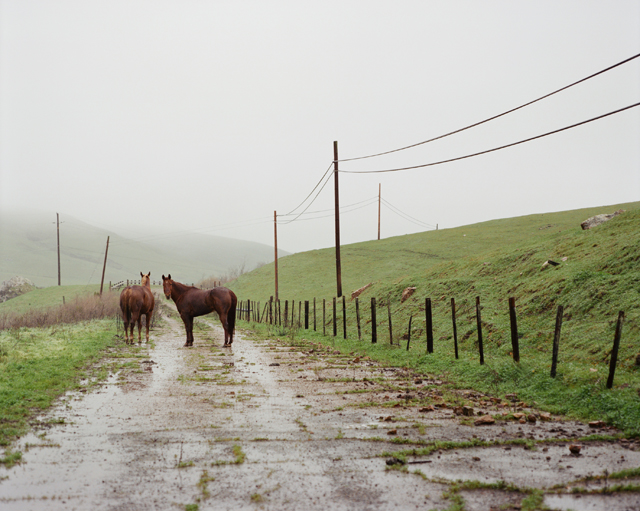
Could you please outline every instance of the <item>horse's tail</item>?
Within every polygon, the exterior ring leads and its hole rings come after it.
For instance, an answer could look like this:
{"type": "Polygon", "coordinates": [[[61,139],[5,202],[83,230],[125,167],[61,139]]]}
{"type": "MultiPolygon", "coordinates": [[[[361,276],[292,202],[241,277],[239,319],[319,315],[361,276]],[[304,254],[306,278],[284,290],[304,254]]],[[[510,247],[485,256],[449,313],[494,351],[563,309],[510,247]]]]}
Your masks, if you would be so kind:
{"type": "Polygon", "coordinates": [[[130,299],[130,287],[126,287],[121,293],[120,298],[120,307],[122,311],[124,320],[129,321],[131,316],[130,299]]]}
{"type": "Polygon", "coordinates": [[[236,315],[237,297],[233,291],[229,290],[231,297],[231,305],[228,314],[228,322],[231,339],[233,339],[233,332],[234,334],[236,315]]]}

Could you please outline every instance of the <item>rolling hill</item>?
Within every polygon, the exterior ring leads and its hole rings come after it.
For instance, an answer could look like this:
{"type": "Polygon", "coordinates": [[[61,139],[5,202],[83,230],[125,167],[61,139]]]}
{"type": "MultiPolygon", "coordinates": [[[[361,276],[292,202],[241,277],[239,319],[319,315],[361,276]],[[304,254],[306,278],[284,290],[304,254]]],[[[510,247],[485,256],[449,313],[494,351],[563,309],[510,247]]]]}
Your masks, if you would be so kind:
{"type": "MultiPolygon", "coordinates": [[[[105,282],[138,278],[140,272],[151,272],[153,277],[159,279],[162,274],[171,273],[175,279],[185,282],[195,282],[212,275],[220,276],[243,265],[248,270],[259,264],[273,261],[273,248],[263,244],[228,238],[187,232],[173,235],[153,235],[140,240],[131,239],[114,232],[93,226],[67,215],[61,215],[60,236],[61,254],[61,284],[66,285],[86,285],[100,283],[106,245],[108,235],[110,240],[105,282]]],[[[34,213],[3,213],[0,222],[0,282],[17,275],[28,278],[41,288],[57,284],[57,250],[55,214],[34,213]]]]}

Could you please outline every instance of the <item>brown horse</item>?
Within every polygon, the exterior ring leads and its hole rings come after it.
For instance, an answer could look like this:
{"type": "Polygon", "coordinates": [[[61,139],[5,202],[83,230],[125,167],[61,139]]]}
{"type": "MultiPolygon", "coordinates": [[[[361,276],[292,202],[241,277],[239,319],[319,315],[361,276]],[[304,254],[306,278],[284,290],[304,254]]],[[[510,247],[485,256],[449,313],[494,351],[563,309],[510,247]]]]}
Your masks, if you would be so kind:
{"type": "Polygon", "coordinates": [[[146,275],[141,274],[141,285],[135,285],[124,288],[120,296],[120,305],[123,315],[126,342],[133,344],[134,340],[133,335],[134,324],[137,323],[138,329],[139,344],[141,344],[141,326],[142,314],[146,315],[146,341],[149,342],[149,331],[151,319],[153,313],[155,302],[150,286],[150,272],[146,275]]]}
{"type": "Polygon", "coordinates": [[[168,277],[162,276],[164,293],[167,299],[172,298],[185,325],[187,339],[184,347],[193,346],[193,318],[207,314],[213,311],[217,312],[224,329],[224,347],[230,347],[233,341],[237,296],[230,290],[221,286],[210,290],[203,290],[174,281],[169,273],[168,277]]]}

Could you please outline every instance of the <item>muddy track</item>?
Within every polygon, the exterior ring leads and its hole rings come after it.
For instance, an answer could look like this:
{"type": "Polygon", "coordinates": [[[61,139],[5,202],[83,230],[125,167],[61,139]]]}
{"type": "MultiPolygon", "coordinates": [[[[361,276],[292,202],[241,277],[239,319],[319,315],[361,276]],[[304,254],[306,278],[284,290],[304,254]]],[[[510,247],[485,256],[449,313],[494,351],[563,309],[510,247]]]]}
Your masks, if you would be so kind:
{"type": "MultiPolygon", "coordinates": [[[[474,426],[478,415],[507,413],[503,402],[469,391],[450,391],[439,381],[421,378],[398,369],[381,367],[372,361],[306,343],[295,347],[284,340],[249,340],[239,331],[232,349],[222,349],[223,333],[214,318],[201,319],[193,348],[184,348],[183,325],[170,316],[152,335],[153,345],[137,361],[138,369],[114,376],[92,393],[68,395],[40,421],[56,426],[35,429],[15,446],[24,453],[23,463],[10,469],[0,468],[0,507],[4,510],[86,509],[101,510],[192,509],[230,509],[317,510],[444,509],[461,502],[466,510],[520,509],[523,499],[541,499],[553,509],[640,510],[640,492],[594,493],[619,483],[640,485],[640,477],[620,482],[594,476],[640,467],[640,445],[632,442],[576,441],[592,432],[585,424],[554,418],[534,422],[498,421],[494,425],[474,426]],[[451,401],[463,399],[473,407],[474,416],[460,416],[451,401]],[[570,454],[569,444],[581,445],[579,456],[570,454]],[[404,464],[390,464],[396,452],[404,464]]],[[[522,413],[540,418],[536,411],[521,404],[522,413]]]]}

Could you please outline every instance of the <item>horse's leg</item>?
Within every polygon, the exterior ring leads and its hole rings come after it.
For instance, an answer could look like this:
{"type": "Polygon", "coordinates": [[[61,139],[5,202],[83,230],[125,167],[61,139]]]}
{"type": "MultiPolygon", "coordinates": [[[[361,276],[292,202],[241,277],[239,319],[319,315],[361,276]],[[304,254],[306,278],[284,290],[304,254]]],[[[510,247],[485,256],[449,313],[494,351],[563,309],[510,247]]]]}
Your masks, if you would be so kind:
{"type": "Polygon", "coordinates": [[[182,316],[185,327],[186,333],[186,342],[184,346],[188,347],[193,345],[193,318],[186,314],[182,316]]]}
{"type": "Polygon", "coordinates": [[[152,314],[149,312],[147,312],[146,317],[146,341],[148,344],[149,340],[149,331],[150,327],[151,319],[152,314]]]}
{"type": "Polygon", "coordinates": [[[229,340],[229,333],[228,316],[226,312],[221,312],[220,314],[219,312],[219,317],[224,330],[224,347],[226,347],[230,345],[229,340]]]}
{"type": "Polygon", "coordinates": [[[141,339],[142,319],[142,315],[139,311],[136,315],[137,315],[136,321],[137,325],[138,333],[138,343],[141,344],[141,339]]]}

